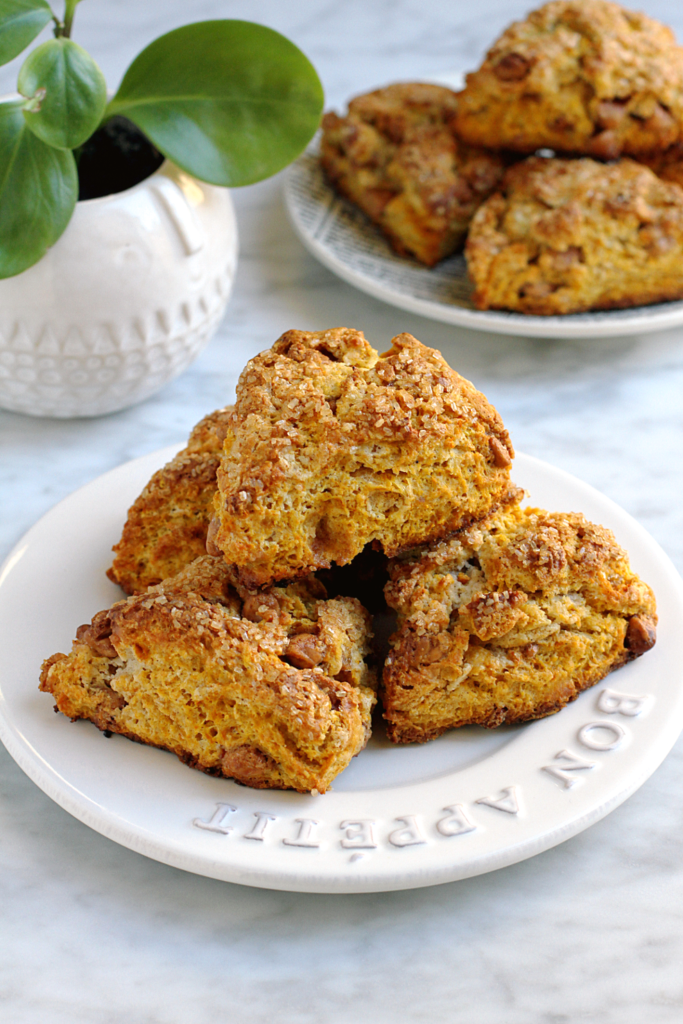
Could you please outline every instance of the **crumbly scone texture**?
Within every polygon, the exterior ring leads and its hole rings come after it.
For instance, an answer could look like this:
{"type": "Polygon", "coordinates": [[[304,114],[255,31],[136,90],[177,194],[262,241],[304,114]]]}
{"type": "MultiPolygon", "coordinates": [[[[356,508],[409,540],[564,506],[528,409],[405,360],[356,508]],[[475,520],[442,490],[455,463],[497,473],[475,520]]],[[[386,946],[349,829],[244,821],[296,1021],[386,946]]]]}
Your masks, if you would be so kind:
{"type": "Polygon", "coordinates": [[[212,515],[217,470],[233,407],[227,407],[208,414],[194,427],[185,448],[153,476],[128,512],[121,539],[114,547],[115,558],[106,575],[128,594],[140,593],[177,573],[198,557],[206,553],[206,535],[212,515]]]}
{"type": "Polygon", "coordinates": [[[455,93],[443,86],[421,83],[399,83],[357,97],[350,101],[345,117],[329,112],[322,121],[321,163],[332,185],[376,223],[400,255],[411,255],[430,267],[462,245],[472,214],[495,187],[503,171],[501,155],[462,143],[451,128],[457,102],[455,93]]]}
{"type": "Polygon", "coordinates": [[[57,709],[73,719],[88,719],[101,729],[174,752],[186,764],[211,774],[228,777],[252,787],[324,792],[368,740],[375,695],[374,675],[365,662],[371,636],[367,611],[354,599],[327,600],[324,587],[314,578],[256,594],[244,590],[221,560],[204,555],[176,576],[142,594],[127,598],[79,628],[70,655],[56,654],[44,662],[39,688],[54,695],[57,709]]]}
{"type": "Polygon", "coordinates": [[[654,171],[656,175],[665,181],[672,182],[683,188],[683,141],[670,147],[664,152],[638,158],[654,171]]]}
{"type": "Polygon", "coordinates": [[[473,300],[479,309],[505,309],[539,315],[564,314],[590,310],[622,308],[683,297],[683,189],[659,178],[648,168],[627,158],[607,166],[587,158],[575,160],[531,157],[507,170],[501,190],[484,203],[473,219],[466,247],[468,270],[475,287],[473,300]]]}
{"type": "Polygon", "coordinates": [[[339,328],[320,332],[287,331],[273,347],[250,361],[240,377],[234,414],[219,471],[215,510],[207,543],[211,554],[222,552],[248,585],[263,586],[278,579],[290,579],[335,564],[346,565],[370,543],[388,555],[448,535],[469,522],[483,518],[507,490],[513,449],[499,415],[476,388],[450,368],[441,355],[405,333],[393,339],[391,350],[379,356],[360,331],[339,328]]]}
{"type": "Polygon", "coordinates": [[[612,160],[623,154],[637,156],[663,150],[683,138],[683,51],[669,28],[643,14],[631,11],[607,0],[553,0],[531,13],[525,20],[513,23],[490,49],[481,67],[466,77],[466,87],[458,96],[455,127],[463,139],[473,145],[506,148],[528,154],[542,147],[612,160]]]}
{"type": "Polygon", "coordinates": [[[653,592],[630,568],[628,558],[608,529],[591,523],[578,513],[555,513],[519,506],[520,494],[483,523],[408,559],[390,561],[390,580],[385,590],[389,606],[398,613],[398,625],[383,674],[384,713],[390,738],[397,743],[429,740],[454,727],[473,725],[491,727],[540,718],[556,712],[610,672],[654,646],[656,631],[656,610],[653,592]]]}

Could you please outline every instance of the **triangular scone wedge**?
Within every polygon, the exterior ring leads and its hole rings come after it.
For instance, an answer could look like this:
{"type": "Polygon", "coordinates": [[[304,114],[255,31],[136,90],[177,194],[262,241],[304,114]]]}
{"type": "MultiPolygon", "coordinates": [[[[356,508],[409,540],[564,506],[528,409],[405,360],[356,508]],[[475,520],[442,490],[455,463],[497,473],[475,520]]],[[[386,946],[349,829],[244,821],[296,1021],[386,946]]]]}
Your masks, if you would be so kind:
{"type": "Polygon", "coordinates": [[[624,308],[683,297],[683,190],[675,183],[662,180],[649,168],[628,158],[606,165],[587,158],[573,159],[531,157],[509,168],[498,192],[489,198],[478,210],[472,221],[465,252],[469,274],[475,286],[473,301],[479,309],[505,309],[536,315],[572,314],[589,310],[624,308]]]}
{"type": "Polygon", "coordinates": [[[454,91],[432,83],[401,82],[353,98],[344,117],[328,112],[322,120],[321,163],[333,187],[359,206],[379,227],[399,254],[412,256],[431,267],[462,245],[474,211],[494,189],[505,166],[500,154],[462,145],[454,134],[450,124],[458,105],[454,91]]]}
{"type": "Polygon", "coordinates": [[[392,638],[383,676],[384,713],[390,738],[397,743],[429,740],[454,727],[477,724],[488,727],[540,718],[556,712],[610,672],[651,648],[655,644],[656,608],[652,590],[632,572],[627,556],[608,529],[591,523],[577,513],[555,513],[521,507],[518,498],[484,522],[411,558],[390,561],[390,581],[385,590],[389,606],[398,613],[399,628],[392,638]]]}
{"type": "Polygon", "coordinates": [[[492,46],[479,70],[466,75],[466,87],[459,95],[453,127],[462,139],[472,145],[532,153],[541,148],[611,160],[625,153],[637,157],[664,150],[683,138],[683,52],[670,28],[642,14],[606,0],[553,0],[529,14],[525,20],[513,23],[492,46]]]}
{"type": "Polygon", "coordinates": [[[206,553],[206,535],[212,515],[217,470],[233,407],[227,407],[205,416],[192,430],[187,445],[165,466],[154,475],[129,510],[120,541],[114,547],[115,558],[106,575],[128,594],[140,593],[181,571],[196,558],[206,553]]]}
{"type": "Polygon", "coordinates": [[[418,544],[444,537],[487,514],[506,491],[513,450],[500,416],[475,387],[450,368],[441,355],[405,333],[393,339],[392,348],[380,357],[359,331],[340,328],[321,332],[289,331],[270,349],[250,361],[240,377],[233,421],[219,471],[214,521],[209,532],[209,551],[223,554],[249,585],[263,586],[275,580],[293,578],[330,565],[349,563],[369,543],[391,555],[418,544]]]}
{"type": "Polygon", "coordinates": [[[73,719],[87,718],[100,728],[174,752],[184,762],[211,774],[229,777],[251,787],[323,792],[368,741],[375,695],[374,673],[365,665],[371,637],[369,617],[358,601],[348,598],[327,600],[324,588],[315,578],[253,594],[233,586],[231,572],[220,559],[204,556],[172,579],[118,603],[79,629],[70,655],[56,654],[43,663],[40,688],[54,695],[57,709],[73,719]]]}

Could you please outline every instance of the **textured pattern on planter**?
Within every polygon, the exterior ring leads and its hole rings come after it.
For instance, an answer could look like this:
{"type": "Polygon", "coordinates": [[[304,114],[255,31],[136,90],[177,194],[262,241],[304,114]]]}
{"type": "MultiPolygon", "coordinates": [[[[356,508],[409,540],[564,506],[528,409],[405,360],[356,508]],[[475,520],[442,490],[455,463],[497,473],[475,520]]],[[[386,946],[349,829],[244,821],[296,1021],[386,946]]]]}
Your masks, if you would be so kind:
{"type": "Polygon", "coordinates": [[[155,175],[126,192],[78,204],[74,218],[60,240],[37,265],[17,277],[0,282],[0,406],[17,412],[56,417],[91,416],[115,411],[146,398],[184,370],[209,341],[222,317],[231,289],[237,261],[237,234],[229,191],[195,181],[166,162],[155,175]]]}

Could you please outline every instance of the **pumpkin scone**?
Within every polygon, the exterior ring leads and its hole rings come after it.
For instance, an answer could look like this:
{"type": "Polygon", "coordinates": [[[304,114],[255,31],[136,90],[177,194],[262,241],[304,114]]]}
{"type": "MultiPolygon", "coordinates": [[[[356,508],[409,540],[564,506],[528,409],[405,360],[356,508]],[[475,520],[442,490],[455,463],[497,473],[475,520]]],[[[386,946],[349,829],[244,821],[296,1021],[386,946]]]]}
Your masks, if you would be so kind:
{"type": "Polygon", "coordinates": [[[368,613],[353,599],[327,600],[324,587],[313,578],[253,595],[238,585],[222,560],[205,555],[173,578],[98,613],[89,624],[79,628],[70,655],[55,654],[43,664],[40,689],[54,695],[57,709],[73,719],[90,719],[98,728],[168,750],[192,767],[254,787],[323,792],[367,742],[375,696],[375,676],[365,663],[371,637],[368,613]]]}
{"type": "Polygon", "coordinates": [[[207,415],[194,427],[185,448],[152,477],[128,512],[121,539],[114,547],[115,558],[106,575],[128,594],[139,593],[177,573],[198,557],[206,553],[206,535],[212,515],[217,470],[233,407],[227,407],[207,415]]]}
{"type": "Polygon", "coordinates": [[[587,158],[573,160],[531,157],[507,170],[501,190],[484,203],[473,219],[466,248],[469,275],[475,286],[473,300],[478,309],[504,309],[539,315],[564,314],[592,310],[622,308],[683,297],[683,188],[660,179],[649,168],[626,158],[607,166],[587,158]]]}
{"type": "Polygon", "coordinates": [[[631,11],[607,0],[553,0],[511,25],[493,45],[480,68],[467,76],[465,89],[459,93],[454,123],[461,138],[472,145],[505,148],[527,154],[541,148],[613,159],[623,154],[635,156],[661,151],[683,139],[683,51],[669,28],[643,14],[631,11]]]}
{"type": "Polygon", "coordinates": [[[656,612],[653,591],[631,571],[627,556],[608,529],[588,522],[582,515],[520,507],[518,492],[505,507],[480,524],[407,559],[389,561],[390,581],[385,589],[388,605],[398,613],[398,630],[393,636],[383,675],[383,698],[389,736],[396,744],[429,740],[456,726],[475,725],[490,727],[540,718],[556,712],[612,671],[653,647],[656,639],[656,612]]]}
{"type": "Polygon", "coordinates": [[[656,175],[665,181],[672,182],[683,188],[683,142],[672,146],[664,152],[638,158],[652,169],[656,175]]]}
{"type": "Polygon", "coordinates": [[[462,245],[473,212],[494,189],[503,171],[501,155],[461,143],[451,128],[457,102],[455,93],[445,87],[424,83],[399,83],[351,99],[345,117],[329,112],[322,121],[321,163],[332,185],[376,223],[400,255],[411,255],[430,267],[462,245]]]}
{"type": "Polygon", "coordinates": [[[342,328],[319,332],[289,331],[270,349],[251,360],[240,377],[233,419],[219,470],[215,512],[207,544],[212,555],[221,552],[247,585],[260,586],[349,562],[369,544],[389,555],[448,535],[472,521],[483,518],[507,491],[513,448],[498,413],[472,384],[453,371],[439,354],[405,333],[393,339],[392,348],[380,356],[359,331],[342,328]]]}

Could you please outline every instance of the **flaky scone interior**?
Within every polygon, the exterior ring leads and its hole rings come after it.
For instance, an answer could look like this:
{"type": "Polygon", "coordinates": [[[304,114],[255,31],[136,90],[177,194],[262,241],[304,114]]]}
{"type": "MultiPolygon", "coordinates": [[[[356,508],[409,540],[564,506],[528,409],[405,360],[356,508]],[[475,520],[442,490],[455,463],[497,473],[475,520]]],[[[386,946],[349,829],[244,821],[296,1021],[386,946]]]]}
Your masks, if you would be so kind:
{"type": "Polygon", "coordinates": [[[487,514],[507,490],[513,449],[497,411],[473,385],[450,368],[441,355],[405,333],[393,339],[391,350],[379,356],[358,330],[340,328],[321,332],[288,331],[271,349],[249,361],[239,380],[234,414],[219,470],[214,520],[209,531],[208,548],[213,555],[220,551],[248,585],[259,586],[349,562],[370,543],[388,555],[442,537],[487,514]]]}
{"type": "Polygon", "coordinates": [[[211,774],[228,777],[251,787],[324,792],[368,741],[376,678],[366,663],[371,637],[369,616],[356,599],[327,599],[324,586],[312,578],[258,593],[245,591],[222,560],[205,555],[173,578],[98,613],[89,625],[80,626],[70,654],[55,654],[43,663],[40,688],[54,696],[57,709],[73,719],[90,719],[98,728],[174,752],[184,762],[211,774]]]}
{"type": "Polygon", "coordinates": [[[186,447],[153,476],[129,510],[120,541],[114,546],[115,559],[106,575],[128,594],[142,593],[148,586],[155,585],[179,572],[199,556],[206,554],[206,537],[212,514],[218,464],[232,413],[232,407],[225,407],[204,417],[192,430],[186,447]]]}
{"type": "Polygon", "coordinates": [[[467,725],[495,726],[540,718],[556,712],[610,672],[651,648],[655,644],[656,610],[653,592],[630,568],[628,558],[608,529],[591,523],[578,513],[555,513],[520,506],[521,492],[511,492],[509,504],[479,525],[411,557],[390,561],[390,581],[385,590],[389,606],[398,613],[399,627],[393,637],[383,676],[384,713],[390,738],[397,743],[429,740],[452,728],[467,725]]]}

